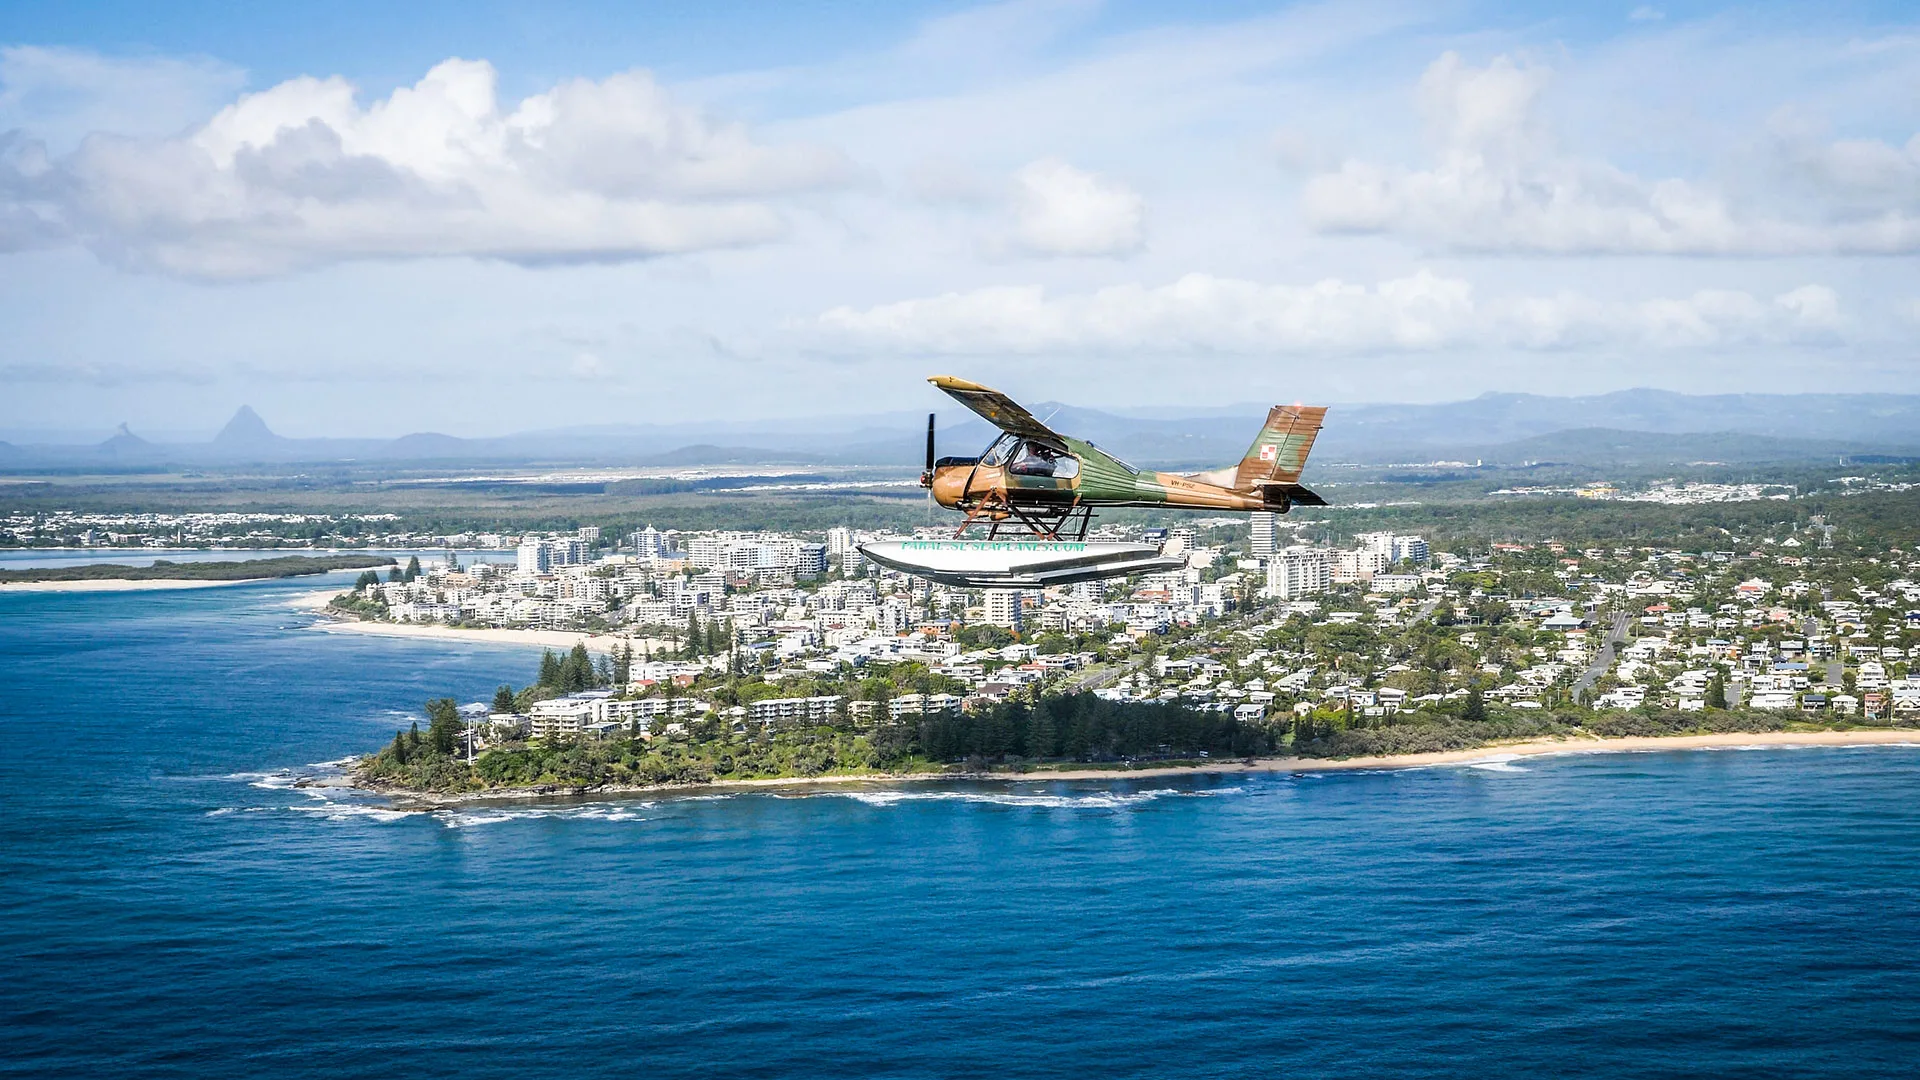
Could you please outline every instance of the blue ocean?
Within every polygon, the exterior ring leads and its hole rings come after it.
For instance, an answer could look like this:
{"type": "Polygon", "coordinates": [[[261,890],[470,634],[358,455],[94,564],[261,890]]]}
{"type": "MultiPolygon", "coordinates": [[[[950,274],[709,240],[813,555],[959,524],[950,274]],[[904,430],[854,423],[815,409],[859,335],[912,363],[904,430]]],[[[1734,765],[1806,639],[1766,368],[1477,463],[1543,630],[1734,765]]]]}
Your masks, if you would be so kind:
{"type": "Polygon", "coordinates": [[[414,815],[295,782],[392,737],[432,695],[472,700],[533,673],[528,650],[321,633],[288,600],[316,586],[312,580],[173,592],[0,595],[0,1043],[5,1071],[31,1076],[340,1077],[1836,1076],[1920,1075],[1920,747],[1582,755],[1397,772],[1092,783],[943,784],[525,805],[414,815]]]}

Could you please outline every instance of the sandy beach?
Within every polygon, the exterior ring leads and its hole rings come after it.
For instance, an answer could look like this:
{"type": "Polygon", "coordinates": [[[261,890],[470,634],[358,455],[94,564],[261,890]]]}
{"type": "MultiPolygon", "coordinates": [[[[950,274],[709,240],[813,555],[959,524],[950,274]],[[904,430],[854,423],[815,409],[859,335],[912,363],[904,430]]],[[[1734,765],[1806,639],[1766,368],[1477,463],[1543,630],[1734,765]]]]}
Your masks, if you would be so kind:
{"type": "Polygon", "coordinates": [[[1511,760],[1528,757],[1586,753],[1615,753],[1757,747],[1888,745],[1920,745],[1920,729],[1874,729],[1870,730],[1703,734],[1694,736],[1544,739],[1491,745],[1467,750],[1340,759],[1272,758],[1205,766],[1134,770],[1072,770],[1044,775],[1067,779],[1105,779],[1130,776],[1252,772],[1311,772],[1414,768],[1511,760]]]}
{"type": "MultiPolygon", "coordinates": [[[[371,622],[326,618],[314,623],[314,629],[332,633],[344,633],[445,641],[462,641],[567,650],[577,643],[584,643],[590,652],[609,655],[616,646],[629,645],[637,651],[657,651],[670,648],[672,643],[662,640],[568,631],[449,627],[442,625],[371,622]]],[[[290,606],[309,611],[322,611],[338,590],[302,594],[290,601],[290,606]]]]}
{"type": "MultiPolygon", "coordinates": [[[[1870,730],[1715,734],[1697,736],[1547,739],[1494,745],[1459,751],[1343,759],[1270,758],[1224,761],[1202,765],[1115,769],[1094,768],[982,773],[943,772],[859,774],[719,781],[698,785],[608,785],[589,789],[556,785],[455,794],[421,794],[376,788],[365,789],[394,798],[399,808],[425,810],[477,802],[673,793],[690,794],[718,790],[786,789],[828,785],[963,781],[1018,783],[1166,778],[1170,777],[1408,769],[1509,762],[1520,758],[1570,754],[1632,753],[1695,750],[1839,746],[1920,746],[1920,729],[1878,729],[1870,730]]],[[[359,787],[351,778],[332,780],[330,786],[359,787]]]]}
{"type": "Polygon", "coordinates": [[[0,592],[115,592],[194,589],[251,584],[270,579],[255,578],[231,580],[129,579],[108,579],[36,582],[14,582],[0,583],[0,592]]]}

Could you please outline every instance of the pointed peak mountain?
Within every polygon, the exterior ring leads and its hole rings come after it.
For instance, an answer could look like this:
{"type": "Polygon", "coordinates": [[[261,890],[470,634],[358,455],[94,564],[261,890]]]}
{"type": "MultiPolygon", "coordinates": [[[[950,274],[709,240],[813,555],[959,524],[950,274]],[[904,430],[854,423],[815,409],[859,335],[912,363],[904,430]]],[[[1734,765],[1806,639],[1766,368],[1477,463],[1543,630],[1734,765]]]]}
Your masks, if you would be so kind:
{"type": "Polygon", "coordinates": [[[131,432],[127,423],[123,422],[118,426],[115,434],[98,445],[99,449],[115,453],[142,450],[152,447],[150,443],[131,432]]]}
{"type": "Polygon", "coordinates": [[[214,443],[229,445],[257,445],[279,441],[279,436],[272,432],[261,417],[249,405],[242,405],[215,438],[214,443]]]}

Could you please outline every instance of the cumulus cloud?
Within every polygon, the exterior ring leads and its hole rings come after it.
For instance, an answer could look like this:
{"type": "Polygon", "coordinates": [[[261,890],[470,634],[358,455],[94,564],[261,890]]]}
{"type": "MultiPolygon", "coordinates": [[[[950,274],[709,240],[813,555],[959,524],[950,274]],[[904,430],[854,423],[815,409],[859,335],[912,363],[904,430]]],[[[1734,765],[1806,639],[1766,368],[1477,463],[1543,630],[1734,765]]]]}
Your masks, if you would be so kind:
{"type": "Polygon", "coordinates": [[[1117,285],[1086,294],[1053,297],[1040,287],[1017,286],[986,288],[857,309],[843,306],[823,313],[800,330],[822,351],[943,355],[1121,353],[1132,354],[1335,354],[1487,347],[1545,350],[1600,346],[1626,346],[1664,349],[1753,344],[1825,343],[1836,339],[1843,329],[1837,296],[1824,286],[1808,285],[1766,301],[1739,290],[1702,290],[1685,297],[1614,303],[1572,293],[1478,299],[1470,282],[1423,271],[1370,286],[1331,279],[1304,286],[1274,285],[1193,273],[1165,286],[1117,285]]]}
{"type": "Polygon", "coordinates": [[[238,99],[196,128],[174,138],[87,137],[71,154],[53,157],[31,140],[0,146],[0,240],[22,245],[54,228],[121,264],[204,278],[255,277],[349,259],[460,255],[525,262],[620,260],[766,242],[784,234],[785,222],[772,197],[844,183],[849,165],[838,151],[814,146],[771,146],[674,99],[645,71],[570,81],[505,108],[497,99],[495,70],[485,62],[452,59],[435,66],[418,83],[365,106],[345,79],[301,77],[238,99]]]}
{"type": "Polygon", "coordinates": [[[1841,198],[1821,198],[1794,216],[1735,206],[1725,195],[1683,178],[1647,180],[1603,162],[1562,153],[1539,119],[1536,105],[1551,72],[1503,56],[1477,69],[1449,51],[1427,68],[1415,96],[1435,152],[1427,168],[1410,168],[1353,160],[1309,180],[1302,198],[1308,220],[1323,232],[1398,233],[1430,244],[1467,251],[1520,251],[1559,254],[1637,253],[1703,255],[1824,254],[1896,254],[1920,251],[1920,189],[1899,186],[1913,153],[1879,144],[1834,144],[1818,154],[1801,152],[1810,173],[1823,173],[1831,193],[1843,183],[1890,185],[1902,194],[1867,208],[1841,198]]]}
{"type": "Polygon", "coordinates": [[[1122,256],[1139,250],[1144,240],[1144,198],[1119,182],[1078,169],[1057,158],[1046,158],[1029,163],[1015,174],[1013,243],[1028,253],[1047,256],[1122,256]]]}

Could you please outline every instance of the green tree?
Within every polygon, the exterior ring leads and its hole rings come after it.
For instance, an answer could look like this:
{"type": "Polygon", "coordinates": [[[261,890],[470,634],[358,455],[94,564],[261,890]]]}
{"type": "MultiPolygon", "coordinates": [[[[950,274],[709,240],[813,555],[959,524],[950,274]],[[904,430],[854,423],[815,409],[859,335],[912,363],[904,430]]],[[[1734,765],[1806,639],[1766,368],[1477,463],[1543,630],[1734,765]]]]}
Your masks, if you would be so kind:
{"type": "Polygon", "coordinates": [[[702,634],[697,612],[690,610],[683,649],[683,658],[688,659],[694,659],[701,655],[702,634]]]}
{"type": "Polygon", "coordinates": [[[560,687],[561,677],[561,667],[560,660],[550,649],[543,653],[536,685],[543,687],[556,689],[560,687]]]}
{"type": "Polygon", "coordinates": [[[560,676],[558,688],[564,693],[574,693],[594,687],[595,677],[592,660],[583,643],[576,642],[565,659],[560,664],[560,676]]]}
{"type": "Polygon", "coordinates": [[[1030,758],[1045,759],[1057,756],[1057,730],[1052,703],[1049,699],[1042,699],[1028,713],[1024,738],[1026,754],[1030,758]]]}
{"type": "Polygon", "coordinates": [[[460,715],[456,701],[451,698],[439,698],[428,701],[426,706],[429,722],[427,741],[432,750],[438,754],[449,755],[454,751],[462,726],[460,715]]]}
{"type": "Polygon", "coordinates": [[[624,643],[615,649],[613,657],[612,672],[613,683],[619,689],[627,686],[631,678],[633,651],[630,643],[624,643]]]}
{"type": "Polygon", "coordinates": [[[411,557],[405,569],[404,576],[404,581],[411,582],[418,578],[421,572],[421,565],[417,555],[411,557]]]}
{"type": "Polygon", "coordinates": [[[1470,684],[1466,701],[1462,714],[1462,719],[1471,722],[1477,722],[1484,721],[1487,716],[1484,698],[1479,680],[1475,679],[1470,684]]]}
{"type": "Polygon", "coordinates": [[[511,686],[503,684],[497,688],[492,703],[492,711],[496,713],[512,713],[516,711],[516,705],[515,692],[511,686]]]}
{"type": "Polygon", "coordinates": [[[395,739],[392,745],[392,753],[396,763],[403,766],[407,764],[409,759],[409,746],[406,732],[397,730],[395,739]]]}
{"type": "Polygon", "coordinates": [[[1712,709],[1723,710],[1728,707],[1724,669],[1716,666],[1714,674],[1707,688],[1704,702],[1705,706],[1712,709]]]}
{"type": "Polygon", "coordinates": [[[366,570],[359,575],[354,586],[354,591],[361,592],[372,586],[378,585],[380,580],[378,572],[373,570],[366,570]]]}

